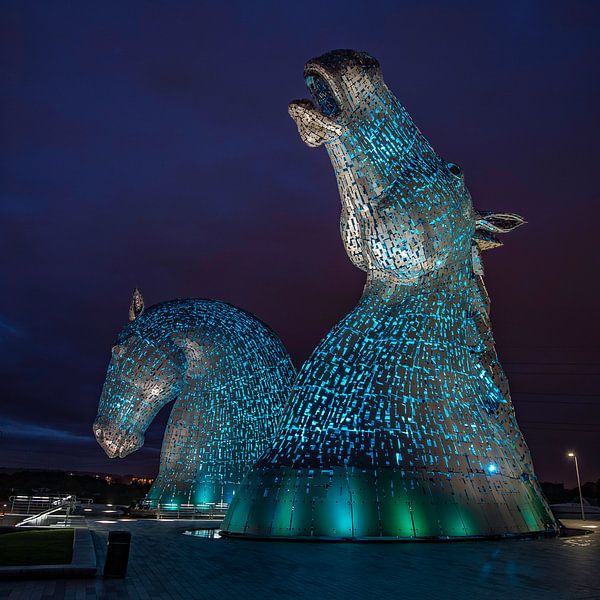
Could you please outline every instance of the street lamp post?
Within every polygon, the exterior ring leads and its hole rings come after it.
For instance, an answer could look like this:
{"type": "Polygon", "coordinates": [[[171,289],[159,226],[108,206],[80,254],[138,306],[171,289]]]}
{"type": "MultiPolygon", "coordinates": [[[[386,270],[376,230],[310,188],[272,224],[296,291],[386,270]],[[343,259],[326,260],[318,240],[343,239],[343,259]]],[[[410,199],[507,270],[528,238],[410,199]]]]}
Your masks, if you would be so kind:
{"type": "Polygon", "coordinates": [[[574,458],[578,485],[579,494],[581,510],[582,520],[585,520],[585,517],[583,500],[579,473],[577,455],[573,452],[569,452],[567,457],[574,458]]]}

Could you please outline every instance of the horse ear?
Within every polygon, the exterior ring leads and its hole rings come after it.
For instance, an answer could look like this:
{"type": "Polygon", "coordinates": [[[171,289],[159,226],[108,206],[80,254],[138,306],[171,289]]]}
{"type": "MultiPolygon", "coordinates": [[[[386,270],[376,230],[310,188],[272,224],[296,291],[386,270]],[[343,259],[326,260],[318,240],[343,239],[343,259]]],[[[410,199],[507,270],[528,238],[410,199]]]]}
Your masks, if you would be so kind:
{"type": "Polygon", "coordinates": [[[494,233],[506,233],[515,229],[525,223],[524,219],[520,216],[513,213],[501,213],[489,211],[480,211],[476,220],[476,229],[482,230],[494,233]]]}
{"type": "Polygon", "coordinates": [[[474,238],[478,251],[486,250],[502,246],[502,242],[494,235],[510,232],[525,223],[523,218],[513,213],[501,213],[489,211],[479,211],[477,214],[474,238]]]}
{"type": "Polygon", "coordinates": [[[137,317],[143,313],[144,309],[144,300],[142,295],[138,288],[134,288],[134,289],[129,310],[129,320],[130,322],[134,321],[137,317]]]}

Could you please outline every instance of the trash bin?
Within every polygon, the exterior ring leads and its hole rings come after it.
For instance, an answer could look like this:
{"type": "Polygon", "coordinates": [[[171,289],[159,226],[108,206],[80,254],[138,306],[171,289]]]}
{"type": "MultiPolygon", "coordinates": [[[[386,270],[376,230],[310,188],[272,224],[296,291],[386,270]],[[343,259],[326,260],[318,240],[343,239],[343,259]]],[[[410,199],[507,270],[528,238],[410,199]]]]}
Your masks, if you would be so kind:
{"type": "Polygon", "coordinates": [[[126,575],[130,545],[131,535],[130,531],[109,531],[106,559],[104,569],[104,578],[124,578],[126,575]]]}

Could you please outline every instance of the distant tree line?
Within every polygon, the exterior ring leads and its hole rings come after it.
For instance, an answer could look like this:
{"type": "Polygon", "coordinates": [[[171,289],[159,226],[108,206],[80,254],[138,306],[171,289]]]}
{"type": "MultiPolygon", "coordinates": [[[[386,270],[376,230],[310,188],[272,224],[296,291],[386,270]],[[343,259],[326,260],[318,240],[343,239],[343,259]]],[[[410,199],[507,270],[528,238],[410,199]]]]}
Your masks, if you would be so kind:
{"type": "Polygon", "coordinates": [[[8,503],[10,496],[19,495],[30,495],[49,496],[59,494],[73,494],[80,498],[90,498],[95,502],[129,505],[144,498],[150,487],[152,481],[141,479],[147,483],[141,483],[139,478],[124,477],[102,474],[90,474],[72,473],[60,471],[25,470],[8,473],[0,473],[0,500],[3,504],[8,503]]]}
{"type": "MultiPolygon", "coordinates": [[[[579,493],[577,487],[573,488],[565,488],[564,484],[560,483],[542,482],[540,484],[549,503],[561,503],[579,500],[579,493]]],[[[600,500],[600,480],[593,482],[587,482],[582,485],[582,495],[593,504],[598,504],[600,500]]]]}

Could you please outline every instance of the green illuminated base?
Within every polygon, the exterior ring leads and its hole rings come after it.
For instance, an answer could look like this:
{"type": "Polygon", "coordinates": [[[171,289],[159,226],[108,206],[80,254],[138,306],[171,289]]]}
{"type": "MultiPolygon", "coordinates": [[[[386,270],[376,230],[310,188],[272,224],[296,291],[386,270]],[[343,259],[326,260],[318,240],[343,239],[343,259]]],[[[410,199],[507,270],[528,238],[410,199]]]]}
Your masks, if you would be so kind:
{"type": "Polygon", "coordinates": [[[533,535],[556,535],[558,527],[536,483],[518,478],[511,478],[498,474],[488,476],[482,473],[455,474],[415,472],[405,472],[391,468],[365,469],[338,467],[326,470],[284,469],[253,469],[239,486],[222,525],[223,534],[233,537],[249,537],[291,539],[355,540],[387,540],[455,539],[533,535]]]}

